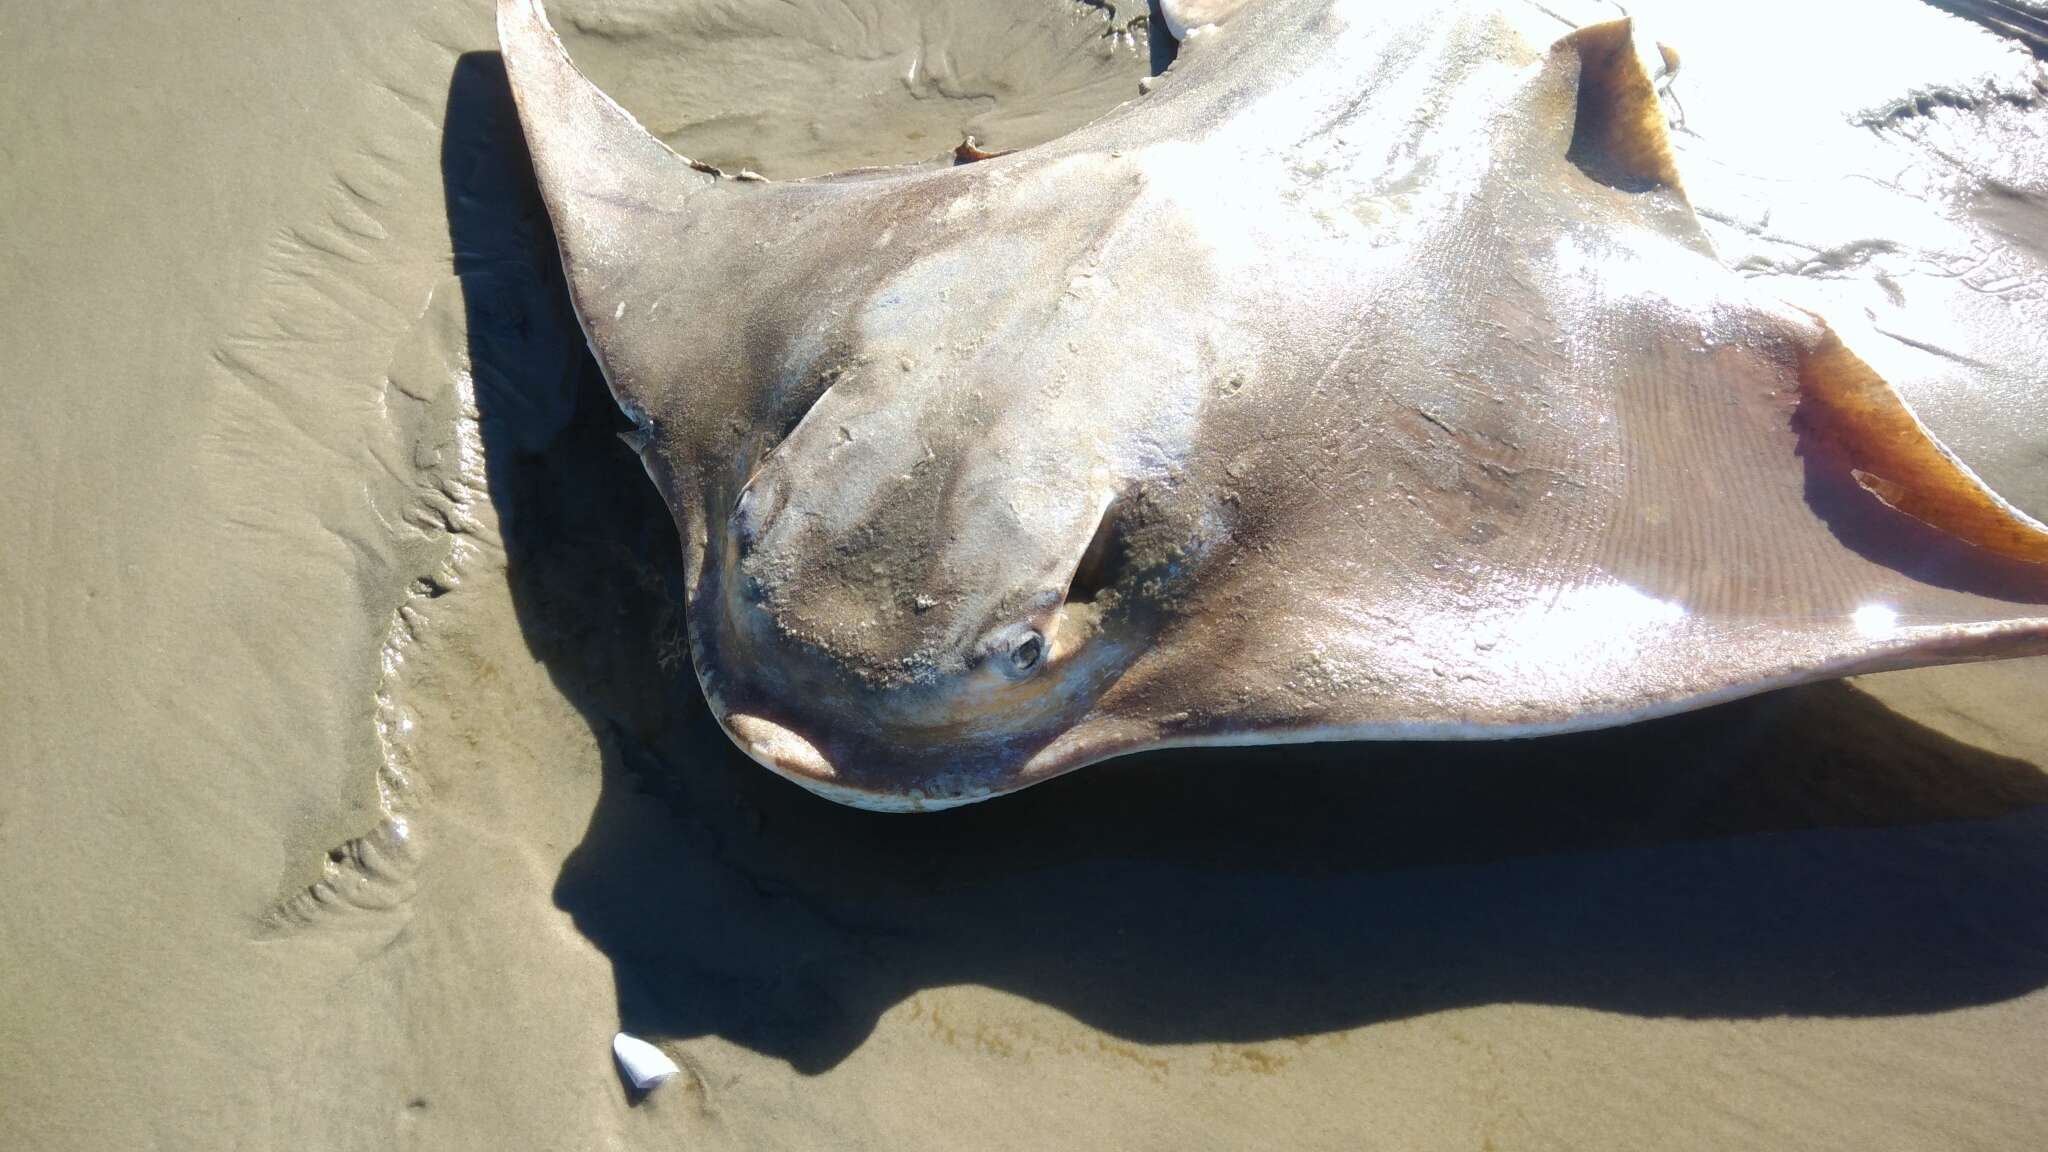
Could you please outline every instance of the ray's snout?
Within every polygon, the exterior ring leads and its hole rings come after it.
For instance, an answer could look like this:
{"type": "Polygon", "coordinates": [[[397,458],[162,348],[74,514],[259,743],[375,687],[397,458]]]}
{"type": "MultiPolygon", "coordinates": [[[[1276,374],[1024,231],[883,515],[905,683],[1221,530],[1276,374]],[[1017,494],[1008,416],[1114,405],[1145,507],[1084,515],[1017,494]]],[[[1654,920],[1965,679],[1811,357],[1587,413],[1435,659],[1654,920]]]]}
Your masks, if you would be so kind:
{"type": "Polygon", "coordinates": [[[1111,499],[1091,497],[1079,531],[1057,517],[1002,519],[984,503],[963,500],[950,517],[918,512],[932,487],[904,485],[862,503],[854,517],[845,510],[852,483],[793,485],[787,456],[762,467],[730,505],[713,626],[704,635],[706,680],[729,733],[754,760],[811,789],[864,807],[891,806],[890,796],[913,798],[921,808],[1007,791],[1022,764],[1088,710],[1120,647],[1098,644],[1122,577],[1121,540],[1111,499]],[[995,547],[987,530],[992,523],[1001,529],[995,547]]]}
{"type": "Polygon", "coordinates": [[[807,665],[819,681],[843,678],[908,697],[965,693],[988,703],[1072,652],[1091,629],[1104,583],[1105,534],[1116,489],[1091,454],[1060,450],[1051,431],[1026,444],[1014,432],[933,434],[895,430],[905,414],[875,409],[883,400],[841,379],[762,460],[724,508],[719,572],[731,645],[765,672],[782,675],[784,665],[807,665]]]}

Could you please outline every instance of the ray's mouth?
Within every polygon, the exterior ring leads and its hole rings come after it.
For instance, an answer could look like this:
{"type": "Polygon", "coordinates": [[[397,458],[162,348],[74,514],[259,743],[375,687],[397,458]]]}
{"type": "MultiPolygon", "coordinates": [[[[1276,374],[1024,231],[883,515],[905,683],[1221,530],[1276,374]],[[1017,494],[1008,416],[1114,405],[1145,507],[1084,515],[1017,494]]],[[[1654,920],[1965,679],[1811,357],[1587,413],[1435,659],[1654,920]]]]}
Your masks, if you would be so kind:
{"type": "Polygon", "coordinates": [[[1002,795],[1101,757],[1088,751],[1103,743],[1088,736],[1088,717],[1052,723],[1035,732],[1004,733],[958,726],[920,733],[921,739],[909,740],[860,731],[858,722],[817,727],[791,715],[746,683],[720,674],[693,637],[693,654],[709,710],[735,746],[757,764],[821,797],[843,805],[881,812],[924,812],[957,807],[1002,795]]]}
{"type": "Polygon", "coordinates": [[[902,813],[938,811],[973,804],[1046,780],[1116,753],[1130,744],[1085,721],[1060,732],[1048,743],[994,776],[958,771],[936,771],[919,774],[913,784],[873,786],[841,774],[818,746],[789,727],[752,713],[731,713],[714,704],[713,713],[736,746],[755,762],[820,797],[844,805],[877,812],[902,813]]]}
{"type": "Polygon", "coordinates": [[[737,746],[758,764],[830,801],[872,811],[893,812],[935,811],[970,804],[1012,790],[952,774],[922,777],[917,785],[906,787],[871,788],[845,779],[815,743],[786,726],[751,713],[729,713],[714,706],[714,713],[737,746]]]}

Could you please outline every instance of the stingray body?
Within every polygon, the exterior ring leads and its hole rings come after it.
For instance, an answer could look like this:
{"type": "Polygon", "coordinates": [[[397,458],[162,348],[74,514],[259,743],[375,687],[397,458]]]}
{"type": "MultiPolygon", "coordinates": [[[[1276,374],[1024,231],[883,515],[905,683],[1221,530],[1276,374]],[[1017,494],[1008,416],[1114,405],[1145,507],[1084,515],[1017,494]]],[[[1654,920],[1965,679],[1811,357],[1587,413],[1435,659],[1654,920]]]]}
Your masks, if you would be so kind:
{"type": "Polygon", "coordinates": [[[533,0],[502,0],[500,38],[580,319],[681,532],[694,658],[707,697],[734,740],[759,762],[832,799],[882,809],[934,808],[987,798],[1123,752],[1177,744],[1336,739],[1508,737],[1629,722],[1816,677],[2048,650],[2048,531],[1986,490],[1818,318],[1758,296],[1715,262],[1685,196],[1650,80],[1625,23],[1567,30],[1534,4],[1401,4],[1375,0],[1256,0],[1191,40],[1165,84],[1070,137],[974,164],[780,183],[729,177],[671,153],[575,70],[533,0]]]}

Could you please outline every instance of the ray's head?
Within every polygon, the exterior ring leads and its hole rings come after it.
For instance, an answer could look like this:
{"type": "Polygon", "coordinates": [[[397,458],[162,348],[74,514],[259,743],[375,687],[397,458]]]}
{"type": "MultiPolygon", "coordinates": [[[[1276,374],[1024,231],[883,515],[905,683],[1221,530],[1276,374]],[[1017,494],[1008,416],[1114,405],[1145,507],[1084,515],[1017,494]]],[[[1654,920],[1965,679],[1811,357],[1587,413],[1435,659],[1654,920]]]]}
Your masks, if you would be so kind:
{"type": "Polygon", "coordinates": [[[819,791],[876,806],[936,806],[1013,788],[1044,747],[1071,728],[1141,647],[1153,605],[1139,593],[1138,570],[1160,566],[1134,553],[1144,501],[1095,440],[1051,408],[1028,406],[963,414],[975,391],[947,371],[901,372],[893,367],[841,377],[741,482],[711,540],[695,618],[701,671],[733,735],[755,758],[819,791]]]}

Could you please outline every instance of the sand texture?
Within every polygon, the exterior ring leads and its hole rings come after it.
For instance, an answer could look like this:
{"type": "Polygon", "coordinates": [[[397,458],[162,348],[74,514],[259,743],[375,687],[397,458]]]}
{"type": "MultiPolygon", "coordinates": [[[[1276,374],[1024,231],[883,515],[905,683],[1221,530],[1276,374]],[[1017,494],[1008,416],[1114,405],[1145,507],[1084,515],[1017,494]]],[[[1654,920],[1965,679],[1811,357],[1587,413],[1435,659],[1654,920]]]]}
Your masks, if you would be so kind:
{"type": "MultiPolygon", "coordinates": [[[[0,483],[0,1149],[1909,1149],[2048,1148],[2048,664],[2015,662],[1809,686],[1625,730],[1509,744],[1333,746],[1150,755],[1103,766],[990,805],[913,820],[833,808],[743,761],[714,728],[688,672],[672,530],[570,316],[482,1],[294,5],[0,5],[0,483]],[[609,1044],[620,1027],[661,1044],[683,1075],[642,1099],[620,1079],[609,1044]]],[[[1726,261],[1855,326],[1908,395],[1966,397],[1969,372],[2048,401],[2048,86],[2038,60],[1913,0],[1877,0],[1852,23],[1812,5],[1630,6],[1682,52],[1680,163],[1726,261]]],[[[941,157],[970,132],[987,148],[1028,147],[1136,95],[1149,58],[1140,6],[1059,0],[557,0],[554,18],[589,73],[677,148],[779,178],[941,157]]],[[[1995,412],[1956,401],[1924,415],[1994,485],[2039,517],[2048,511],[2048,403],[1995,412]]]]}

